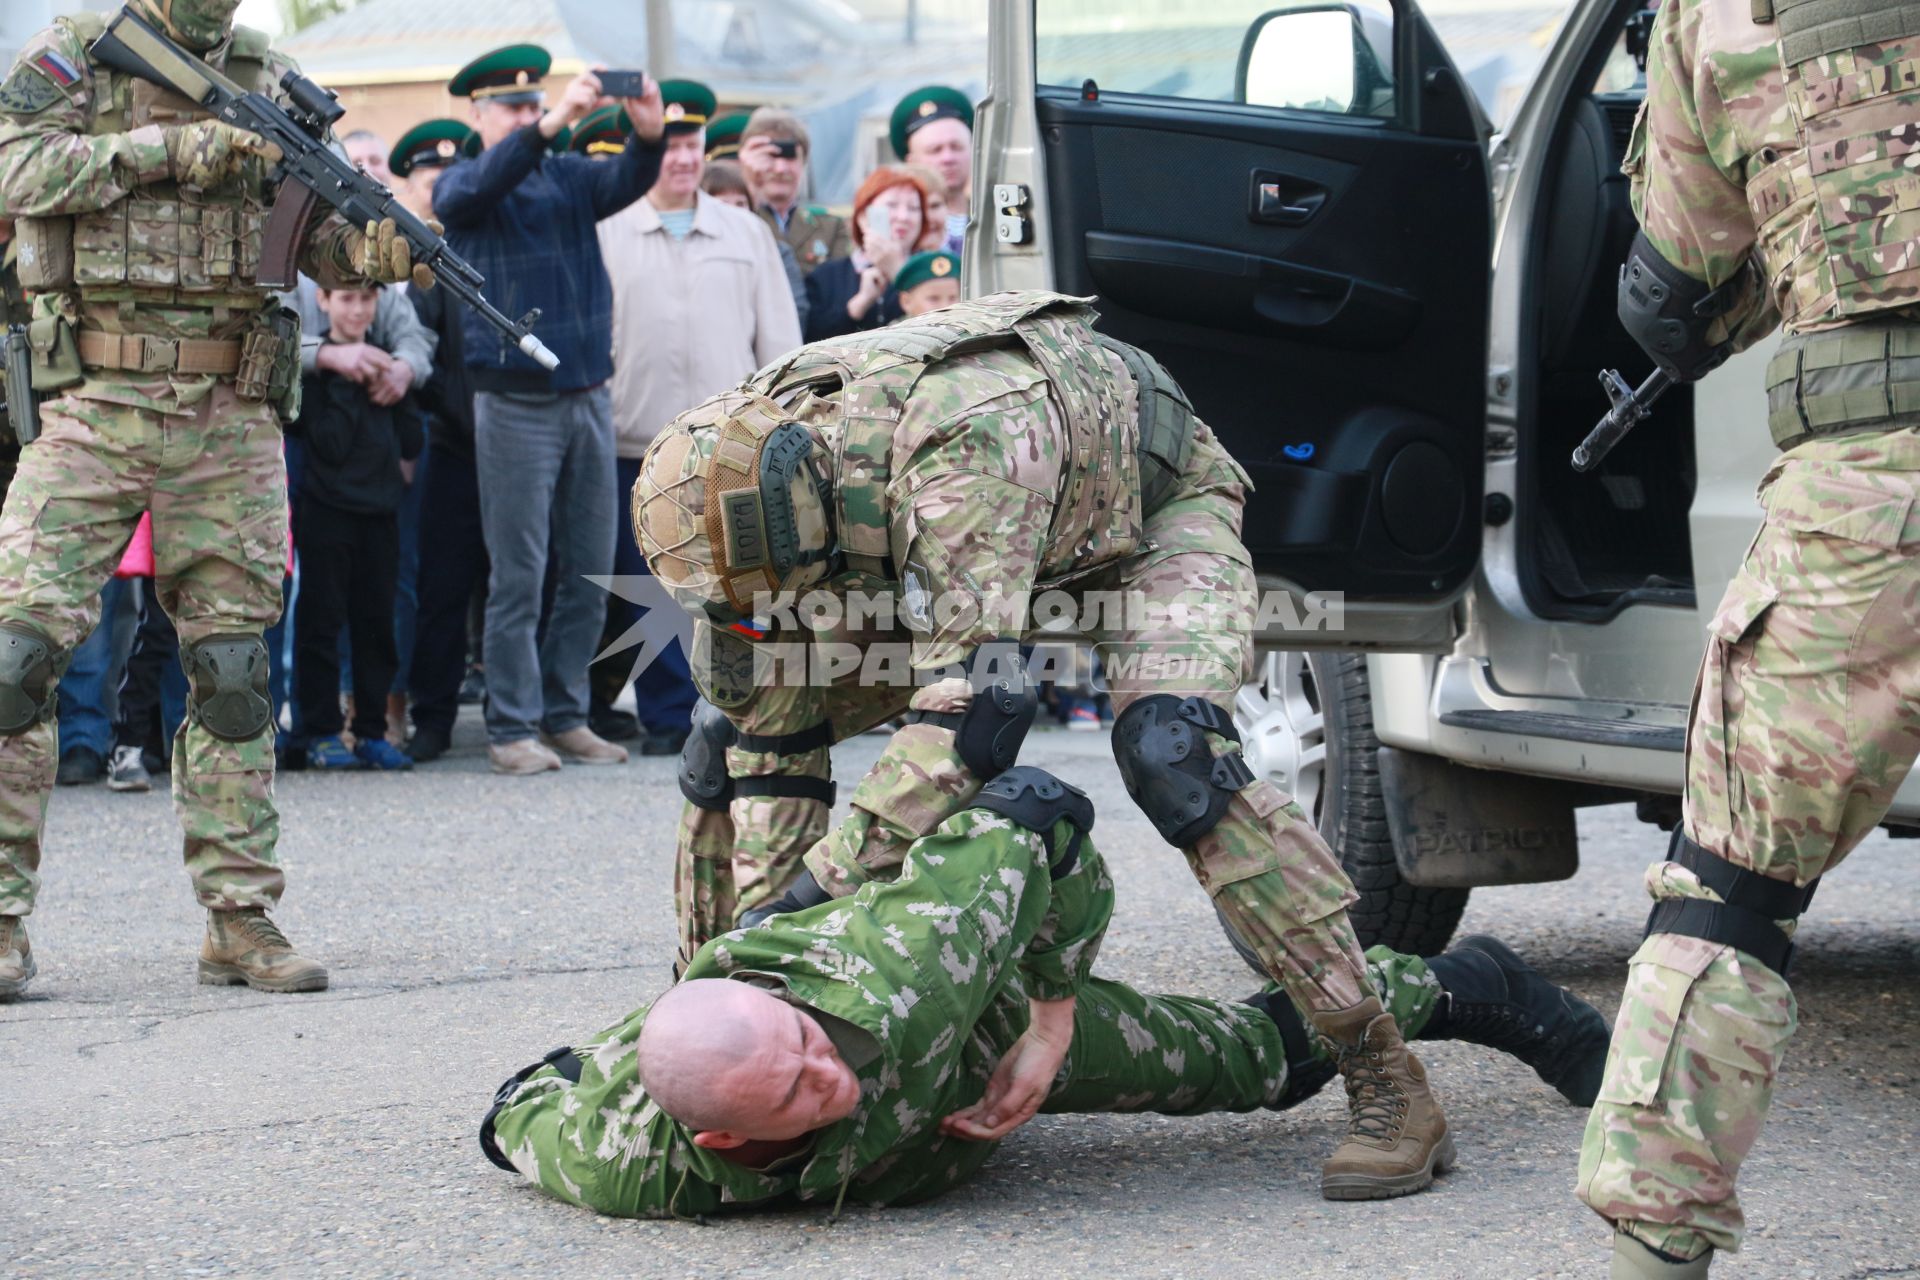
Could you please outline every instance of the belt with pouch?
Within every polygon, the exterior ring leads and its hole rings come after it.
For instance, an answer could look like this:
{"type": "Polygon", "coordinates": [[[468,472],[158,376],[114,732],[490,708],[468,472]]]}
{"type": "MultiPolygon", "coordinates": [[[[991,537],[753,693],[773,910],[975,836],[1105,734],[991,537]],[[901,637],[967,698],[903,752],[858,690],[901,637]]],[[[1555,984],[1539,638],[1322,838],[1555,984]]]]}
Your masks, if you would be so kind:
{"type": "Polygon", "coordinates": [[[244,342],[238,339],[172,339],[140,334],[117,334],[94,329],[80,329],[76,336],[81,361],[86,368],[147,373],[173,373],[189,376],[232,376],[240,372],[244,342]]]}

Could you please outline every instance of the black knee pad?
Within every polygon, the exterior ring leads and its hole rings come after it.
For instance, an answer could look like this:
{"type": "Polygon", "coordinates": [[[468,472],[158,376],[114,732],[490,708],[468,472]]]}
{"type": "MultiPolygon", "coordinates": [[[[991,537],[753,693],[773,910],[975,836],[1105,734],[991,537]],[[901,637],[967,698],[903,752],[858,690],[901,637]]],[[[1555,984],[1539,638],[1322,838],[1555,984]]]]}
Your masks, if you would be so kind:
{"type": "Polygon", "coordinates": [[[737,730],[725,713],[702,697],[692,711],[691,730],[683,746],[678,782],[684,797],[695,806],[712,811],[726,811],[735,790],[726,766],[725,751],[737,740],[737,730]]]}
{"type": "Polygon", "coordinates": [[[1014,766],[985,784],[970,807],[989,810],[1043,836],[1047,843],[1051,878],[1057,880],[1071,872],[1078,861],[1082,839],[1091,832],[1095,816],[1092,802],[1085,792],[1035,766],[1014,766]],[[1064,817],[1076,831],[1064,851],[1053,848],[1053,829],[1064,817]]]}
{"type": "Polygon", "coordinates": [[[63,665],[61,657],[48,637],[21,624],[0,623],[0,736],[15,736],[52,717],[56,704],[58,683],[63,665]]]}
{"type": "Polygon", "coordinates": [[[954,713],[911,711],[905,716],[909,723],[934,723],[950,729],[955,733],[955,748],[963,763],[980,779],[991,779],[1013,766],[1039,709],[1039,694],[1024,655],[1014,642],[1001,641],[977,647],[963,664],[974,693],[965,711],[954,713]]]}
{"type": "Polygon", "coordinates": [[[182,649],[181,660],[190,684],[188,716],[215,738],[232,742],[249,742],[268,729],[272,721],[272,704],[268,693],[269,651],[259,634],[228,634],[211,636],[182,649]]]}
{"type": "Polygon", "coordinates": [[[1161,694],[1144,697],[1127,708],[1115,722],[1112,739],[1115,758],[1130,796],[1169,843],[1183,849],[1214,828],[1226,811],[1233,794],[1253,781],[1252,773],[1238,752],[1215,758],[1203,735],[1209,731],[1238,742],[1238,733],[1226,712],[1202,698],[1161,694]]]}

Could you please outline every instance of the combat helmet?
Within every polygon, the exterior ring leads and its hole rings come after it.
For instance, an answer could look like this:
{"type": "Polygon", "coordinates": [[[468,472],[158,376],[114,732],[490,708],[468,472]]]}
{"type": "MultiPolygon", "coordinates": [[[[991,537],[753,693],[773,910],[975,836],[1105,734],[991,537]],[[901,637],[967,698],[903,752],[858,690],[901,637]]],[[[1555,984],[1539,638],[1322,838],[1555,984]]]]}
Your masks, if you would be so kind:
{"type": "Polygon", "coordinates": [[[633,527],[650,569],[687,609],[724,626],[754,618],[756,597],[803,590],[831,576],[840,558],[833,534],[830,449],[814,427],[801,423],[766,396],[744,392],[721,397],[670,422],[647,450],[630,497],[633,527]]]}
{"type": "Polygon", "coordinates": [[[231,35],[234,19],[241,0],[132,0],[132,7],[154,20],[181,44],[197,51],[211,50],[231,35]]]}

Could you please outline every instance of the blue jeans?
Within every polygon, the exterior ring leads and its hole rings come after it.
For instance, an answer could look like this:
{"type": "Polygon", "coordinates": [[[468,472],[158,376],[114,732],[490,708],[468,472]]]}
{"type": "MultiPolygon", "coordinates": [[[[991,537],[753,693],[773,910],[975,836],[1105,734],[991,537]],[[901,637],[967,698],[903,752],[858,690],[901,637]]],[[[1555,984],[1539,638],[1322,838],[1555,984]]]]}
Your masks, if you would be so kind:
{"type": "Polygon", "coordinates": [[[128,581],[113,577],[101,591],[101,619],[91,634],[74,650],[68,669],[58,685],[58,743],[62,756],[84,746],[105,759],[114,743],[114,702],[126,650],[116,643],[116,633],[127,599],[128,581]]]}

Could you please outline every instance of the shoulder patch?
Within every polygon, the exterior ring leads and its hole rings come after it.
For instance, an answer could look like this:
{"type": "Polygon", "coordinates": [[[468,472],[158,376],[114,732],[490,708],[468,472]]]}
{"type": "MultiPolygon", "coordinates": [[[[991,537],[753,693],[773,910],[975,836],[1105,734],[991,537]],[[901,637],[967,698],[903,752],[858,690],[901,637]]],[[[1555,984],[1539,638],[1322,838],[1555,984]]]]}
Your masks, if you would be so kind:
{"type": "MultiPolygon", "coordinates": [[[[0,85],[0,112],[17,116],[36,115],[61,100],[64,94],[47,72],[41,69],[37,61],[19,63],[4,83],[0,85]]],[[[41,59],[60,57],[50,52],[41,55],[41,59]]]]}

